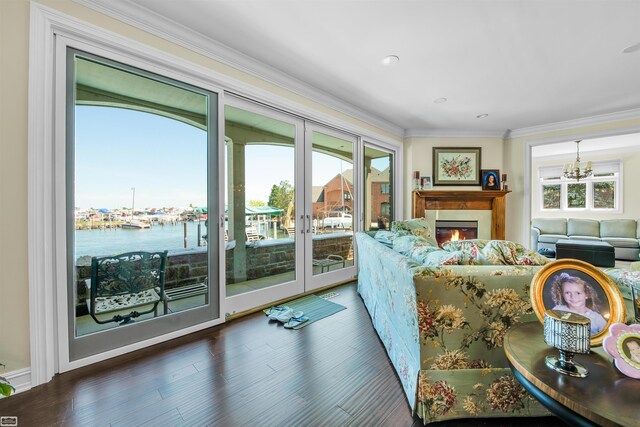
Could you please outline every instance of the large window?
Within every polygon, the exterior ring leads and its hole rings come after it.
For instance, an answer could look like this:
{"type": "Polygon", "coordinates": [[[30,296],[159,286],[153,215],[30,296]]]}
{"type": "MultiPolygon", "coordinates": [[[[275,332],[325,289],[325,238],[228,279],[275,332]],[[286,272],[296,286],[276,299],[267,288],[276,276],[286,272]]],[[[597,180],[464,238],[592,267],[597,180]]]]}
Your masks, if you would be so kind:
{"type": "Polygon", "coordinates": [[[364,195],[364,230],[379,230],[390,229],[390,225],[394,218],[393,205],[393,179],[394,153],[375,147],[365,144],[364,153],[364,186],[365,190],[364,195]]]}
{"type": "Polygon", "coordinates": [[[580,210],[587,211],[621,211],[622,202],[621,181],[621,161],[596,162],[593,166],[594,172],[592,176],[578,181],[567,179],[562,176],[562,166],[542,167],[538,169],[539,181],[539,205],[541,210],[572,211],[580,210]]]}
{"type": "Polygon", "coordinates": [[[209,246],[209,241],[217,241],[217,227],[207,227],[209,213],[217,219],[216,204],[212,203],[217,165],[216,147],[217,133],[217,93],[88,52],[68,48],[66,83],[66,158],[67,278],[69,358],[75,360],[218,318],[217,288],[218,266],[217,244],[209,246]]]}

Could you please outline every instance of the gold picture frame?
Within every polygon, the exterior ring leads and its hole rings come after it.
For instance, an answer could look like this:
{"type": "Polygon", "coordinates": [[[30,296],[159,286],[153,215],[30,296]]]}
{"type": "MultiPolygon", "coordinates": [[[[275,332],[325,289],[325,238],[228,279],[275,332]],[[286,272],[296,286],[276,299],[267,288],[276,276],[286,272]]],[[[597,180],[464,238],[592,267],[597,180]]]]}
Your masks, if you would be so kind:
{"type": "Polygon", "coordinates": [[[544,312],[549,309],[568,311],[583,315],[591,320],[591,346],[599,346],[608,334],[609,327],[615,323],[624,323],[626,319],[626,308],[622,295],[612,280],[599,269],[583,261],[572,259],[561,259],[547,264],[538,271],[532,280],[530,294],[533,309],[540,322],[544,323],[544,312]]]}

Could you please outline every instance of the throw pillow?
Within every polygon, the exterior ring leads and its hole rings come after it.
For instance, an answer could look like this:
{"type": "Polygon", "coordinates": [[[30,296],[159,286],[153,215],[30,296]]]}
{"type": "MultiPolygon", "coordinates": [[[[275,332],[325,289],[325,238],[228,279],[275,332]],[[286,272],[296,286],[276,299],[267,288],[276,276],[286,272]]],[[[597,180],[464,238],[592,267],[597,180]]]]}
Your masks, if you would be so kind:
{"type": "Polygon", "coordinates": [[[428,240],[430,245],[438,247],[438,245],[431,228],[427,221],[423,218],[415,218],[404,221],[393,221],[391,227],[391,231],[399,235],[404,235],[409,234],[422,237],[428,240]]]}
{"type": "Polygon", "coordinates": [[[440,250],[429,253],[426,257],[423,265],[428,267],[448,265],[459,265],[465,263],[465,255],[459,251],[449,252],[440,250]]]}
{"type": "Polygon", "coordinates": [[[430,246],[429,242],[426,239],[419,236],[409,235],[405,235],[403,236],[397,236],[393,241],[393,250],[402,254],[409,256],[411,251],[418,246],[430,246]]]}
{"type": "Polygon", "coordinates": [[[374,239],[381,243],[390,248],[393,248],[393,242],[396,236],[396,234],[389,231],[385,231],[381,230],[375,233],[374,239]]]}

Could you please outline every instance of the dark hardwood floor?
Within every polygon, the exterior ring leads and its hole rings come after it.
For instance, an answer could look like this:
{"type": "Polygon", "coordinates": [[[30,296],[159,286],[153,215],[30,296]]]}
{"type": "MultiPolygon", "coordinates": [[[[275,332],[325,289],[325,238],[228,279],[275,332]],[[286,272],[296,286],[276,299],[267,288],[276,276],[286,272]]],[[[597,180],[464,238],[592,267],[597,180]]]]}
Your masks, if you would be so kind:
{"type": "MultiPolygon", "coordinates": [[[[56,376],[50,383],[0,401],[0,416],[18,416],[19,426],[177,426],[181,425],[226,426],[258,425],[265,426],[417,426],[423,423],[413,415],[393,368],[375,332],[354,283],[333,289],[339,294],[331,300],[348,308],[299,330],[289,330],[257,313],[191,335],[56,376]]],[[[434,424],[434,426],[564,426],[556,417],[523,419],[519,418],[456,420],[434,424]]]]}

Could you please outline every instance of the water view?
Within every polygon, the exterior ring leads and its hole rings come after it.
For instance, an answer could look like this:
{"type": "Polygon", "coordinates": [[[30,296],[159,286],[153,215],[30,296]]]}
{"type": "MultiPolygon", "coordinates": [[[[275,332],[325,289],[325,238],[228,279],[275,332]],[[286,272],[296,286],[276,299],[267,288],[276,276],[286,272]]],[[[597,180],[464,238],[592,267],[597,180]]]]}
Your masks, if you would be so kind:
{"type": "MultiPolygon", "coordinates": [[[[170,251],[184,249],[184,223],[187,227],[187,248],[192,249],[198,247],[198,221],[180,222],[174,224],[154,225],[150,228],[142,229],[111,228],[75,231],[75,258],[82,256],[104,256],[139,250],[154,251],[166,249],[170,251]]],[[[200,221],[202,235],[207,235],[207,230],[204,221],[200,221]]],[[[201,245],[207,243],[201,241],[201,245]]]]}

